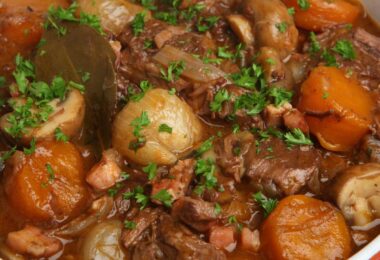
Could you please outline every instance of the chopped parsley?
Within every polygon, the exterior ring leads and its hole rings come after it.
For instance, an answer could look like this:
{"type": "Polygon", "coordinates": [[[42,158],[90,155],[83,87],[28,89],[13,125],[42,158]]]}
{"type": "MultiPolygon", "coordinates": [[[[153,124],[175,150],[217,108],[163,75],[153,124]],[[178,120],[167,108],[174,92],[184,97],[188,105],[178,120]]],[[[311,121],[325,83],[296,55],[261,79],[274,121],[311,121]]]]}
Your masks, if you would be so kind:
{"type": "Polygon", "coordinates": [[[324,61],[326,65],[326,66],[333,67],[338,67],[338,65],[335,56],[330,53],[329,52],[327,49],[324,49],[321,55],[321,56],[324,61]]]}
{"type": "Polygon", "coordinates": [[[347,40],[338,40],[335,45],[332,49],[334,51],[341,55],[344,59],[353,60],[356,58],[356,54],[353,46],[351,42],[347,40]]]}
{"type": "Polygon", "coordinates": [[[278,23],[276,24],[276,28],[277,28],[279,32],[284,33],[287,31],[288,26],[287,22],[280,22],[282,23],[278,23]]]}
{"type": "Polygon", "coordinates": [[[120,191],[123,186],[124,185],[120,182],[117,182],[114,186],[108,189],[108,191],[107,191],[109,196],[111,197],[115,197],[119,191],[120,191]]]}
{"type": "Polygon", "coordinates": [[[203,192],[206,188],[209,189],[215,188],[217,184],[217,179],[215,175],[214,175],[216,168],[215,163],[209,158],[205,159],[198,159],[196,163],[195,170],[195,175],[201,179],[202,184],[198,184],[198,191],[203,192]]]}
{"type": "Polygon", "coordinates": [[[168,91],[170,95],[172,95],[176,94],[176,89],[174,88],[172,88],[168,91]]]}
{"type": "Polygon", "coordinates": [[[300,129],[296,128],[292,130],[290,131],[292,132],[285,133],[284,137],[284,141],[290,146],[297,145],[313,145],[313,142],[307,137],[304,134],[300,129]]]}
{"type": "Polygon", "coordinates": [[[56,128],[54,132],[55,138],[57,141],[68,142],[69,139],[68,136],[65,135],[60,128],[56,128]]]}
{"type": "Polygon", "coordinates": [[[154,2],[154,0],[141,0],[141,5],[145,8],[149,10],[155,10],[158,8],[153,4],[154,2]]]}
{"type": "Polygon", "coordinates": [[[132,230],[136,228],[137,224],[133,221],[131,221],[125,220],[124,223],[125,230],[126,229],[132,230]]]}
{"type": "Polygon", "coordinates": [[[129,96],[129,100],[134,101],[132,102],[137,102],[141,100],[144,96],[147,91],[153,88],[153,86],[149,81],[145,80],[140,82],[139,86],[141,90],[141,92],[137,93],[134,92],[136,91],[132,88],[128,88],[129,96]]]}
{"type": "Polygon", "coordinates": [[[55,178],[55,174],[53,169],[51,165],[48,162],[46,165],[45,163],[46,171],[47,169],[49,183],[50,183],[54,182],[55,178]]]}
{"type": "Polygon", "coordinates": [[[148,49],[153,48],[154,44],[155,43],[151,40],[148,39],[144,40],[144,49],[148,49]]]}
{"type": "Polygon", "coordinates": [[[226,59],[230,59],[234,58],[234,54],[226,49],[228,48],[224,46],[225,47],[218,47],[217,52],[218,57],[221,58],[226,59]]]}
{"type": "Polygon", "coordinates": [[[148,174],[148,180],[153,180],[155,178],[157,170],[157,165],[154,163],[150,163],[145,167],[143,168],[143,172],[147,174],[148,174]]]}
{"type": "Polygon", "coordinates": [[[295,8],[293,7],[291,7],[287,9],[288,14],[292,16],[294,16],[295,12],[295,8]]]}
{"type": "Polygon", "coordinates": [[[227,90],[226,89],[222,89],[218,91],[214,97],[214,99],[210,104],[210,110],[213,112],[220,112],[222,108],[223,103],[226,101],[230,100],[230,96],[227,90]]]}
{"type": "Polygon", "coordinates": [[[4,76],[0,76],[0,88],[4,86],[6,82],[6,78],[4,76]]]}
{"type": "Polygon", "coordinates": [[[240,126],[237,124],[233,124],[232,127],[232,133],[236,134],[237,133],[240,131],[240,126]]]}
{"type": "Polygon", "coordinates": [[[145,24],[145,18],[146,14],[144,11],[140,13],[137,13],[132,22],[131,25],[133,32],[134,35],[137,36],[141,34],[144,30],[145,24]]]}
{"type": "Polygon", "coordinates": [[[169,12],[157,12],[154,14],[154,18],[164,21],[172,25],[177,25],[177,18],[178,12],[176,9],[175,11],[169,12]]]}
{"type": "Polygon", "coordinates": [[[161,72],[162,78],[168,82],[173,82],[179,79],[180,75],[181,75],[185,68],[185,64],[184,61],[180,60],[182,61],[174,61],[170,62],[168,67],[166,71],[163,69],[161,69],[161,72]]]}
{"type": "Polygon", "coordinates": [[[205,5],[201,3],[197,3],[197,4],[191,6],[187,9],[180,12],[180,18],[186,20],[186,21],[190,21],[200,12],[205,8],[205,5]]]}
{"type": "Polygon", "coordinates": [[[144,190],[143,187],[139,186],[136,186],[133,191],[123,193],[123,199],[127,200],[132,198],[135,199],[138,204],[140,204],[140,208],[141,210],[145,208],[148,204],[149,200],[149,197],[148,196],[144,194],[144,190]]]}
{"type": "Polygon", "coordinates": [[[236,73],[231,75],[231,79],[233,80],[235,84],[241,87],[249,89],[253,89],[259,82],[259,87],[261,87],[265,86],[265,82],[262,67],[256,64],[252,64],[250,67],[244,68],[241,69],[240,73],[236,73]]]}
{"type": "Polygon", "coordinates": [[[171,207],[172,206],[173,198],[171,194],[165,189],[163,189],[161,190],[152,196],[152,199],[159,201],[165,206],[167,207],[171,207]]]}
{"type": "Polygon", "coordinates": [[[35,147],[36,143],[36,142],[35,138],[33,138],[30,143],[30,148],[24,148],[23,151],[24,149],[24,154],[29,155],[33,154],[35,152],[36,146],[35,147]]]}
{"type": "Polygon", "coordinates": [[[273,98],[275,107],[278,107],[286,103],[291,101],[293,94],[292,92],[280,87],[271,87],[269,91],[269,96],[273,98]]]}
{"type": "Polygon", "coordinates": [[[297,3],[301,10],[305,11],[309,9],[310,8],[310,4],[308,0],[297,0],[297,3]]]}
{"type": "Polygon", "coordinates": [[[214,211],[216,215],[220,215],[221,211],[222,211],[222,209],[219,203],[215,203],[214,210],[214,211]]]}
{"type": "Polygon", "coordinates": [[[213,136],[211,137],[204,142],[203,142],[199,148],[195,150],[195,157],[199,157],[212,148],[214,139],[215,137],[213,136]]]}
{"type": "Polygon", "coordinates": [[[266,99],[264,94],[260,92],[255,92],[251,93],[247,93],[242,95],[237,98],[234,104],[234,110],[236,111],[241,109],[245,110],[248,115],[256,115],[262,112],[267,104],[266,99]]]}
{"type": "Polygon", "coordinates": [[[81,78],[83,83],[85,83],[90,80],[91,76],[92,75],[88,72],[84,72],[81,78]]]}
{"type": "Polygon", "coordinates": [[[318,53],[321,49],[320,43],[318,41],[314,32],[311,32],[310,35],[310,43],[309,52],[312,54],[318,53]]]}
{"type": "Polygon", "coordinates": [[[10,150],[3,152],[0,158],[1,162],[3,163],[11,157],[16,151],[17,147],[15,146],[10,149],[10,150]]]}
{"type": "Polygon", "coordinates": [[[236,216],[234,215],[232,215],[228,217],[228,222],[229,224],[233,224],[238,222],[236,216]]]}
{"type": "Polygon", "coordinates": [[[254,194],[253,193],[253,198],[264,210],[264,216],[266,217],[274,210],[277,205],[278,201],[275,199],[267,198],[262,192],[258,192],[254,194]]]}
{"type": "Polygon", "coordinates": [[[145,143],[145,138],[141,133],[142,129],[150,124],[150,119],[149,121],[148,115],[146,111],[143,111],[140,116],[140,117],[135,118],[131,123],[131,127],[132,125],[134,127],[133,131],[133,135],[137,138],[137,141],[135,142],[132,141],[129,146],[130,149],[135,150],[135,151],[145,143]]]}
{"type": "Polygon", "coordinates": [[[206,18],[204,17],[200,17],[197,22],[196,26],[198,31],[201,32],[205,32],[212,28],[218,21],[221,18],[218,16],[211,16],[206,18]]]}
{"type": "Polygon", "coordinates": [[[101,24],[99,19],[96,15],[92,15],[85,13],[81,12],[79,18],[76,17],[75,14],[78,8],[78,3],[74,2],[66,9],[59,6],[56,9],[53,5],[48,9],[47,20],[44,25],[44,29],[52,28],[57,31],[59,35],[64,35],[67,33],[67,29],[60,23],[64,21],[74,22],[87,25],[95,29],[98,33],[104,34],[103,29],[102,31],[101,24]]]}
{"type": "Polygon", "coordinates": [[[172,127],[171,127],[168,125],[164,123],[165,124],[160,124],[159,128],[159,132],[165,132],[171,134],[173,130],[172,127]]]}

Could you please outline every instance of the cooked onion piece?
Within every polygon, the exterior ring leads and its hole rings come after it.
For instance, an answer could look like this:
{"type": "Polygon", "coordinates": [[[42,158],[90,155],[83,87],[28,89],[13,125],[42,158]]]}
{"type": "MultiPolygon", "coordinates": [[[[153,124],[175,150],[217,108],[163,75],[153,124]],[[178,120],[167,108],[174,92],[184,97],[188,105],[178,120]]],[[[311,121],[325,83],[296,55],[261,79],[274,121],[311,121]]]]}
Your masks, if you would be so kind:
{"type": "Polygon", "coordinates": [[[372,163],[366,163],[368,164],[359,165],[351,167],[346,170],[340,175],[337,178],[333,188],[334,193],[337,204],[347,220],[351,222],[355,225],[362,226],[367,224],[377,218],[380,218],[380,164],[372,163]]]}
{"type": "Polygon", "coordinates": [[[185,77],[196,82],[201,82],[205,83],[222,77],[227,79],[228,77],[224,72],[215,66],[210,64],[205,64],[199,59],[188,53],[182,51],[170,45],[166,45],[152,58],[162,65],[168,67],[171,62],[179,61],[183,61],[185,65],[185,69],[181,75],[185,77]]]}
{"type": "MultiPolygon", "coordinates": [[[[58,99],[53,100],[48,104],[52,107],[53,111],[46,122],[35,128],[27,128],[24,134],[19,141],[23,144],[29,144],[33,137],[37,141],[54,140],[55,129],[60,128],[63,134],[69,137],[74,136],[79,130],[82,125],[85,113],[85,101],[83,95],[76,89],[70,91],[67,97],[63,102],[58,99]]],[[[10,125],[8,121],[10,113],[3,116],[0,120],[0,127],[5,132],[10,125]]],[[[19,102],[23,102],[21,99],[19,102]]]]}
{"type": "Polygon", "coordinates": [[[79,6],[82,11],[88,13],[94,14],[100,17],[102,26],[105,30],[109,31],[116,35],[118,35],[124,28],[128,24],[133,20],[136,14],[145,11],[146,13],[145,19],[149,19],[151,17],[150,12],[143,8],[142,6],[130,3],[131,2],[120,0],[78,0],[79,6]]]}
{"type": "Polygon", "coordinates": [[[118,114],[114,122],[113,131],[113,146],[120,154],[137,163],[144,165],[153,162],[159,164],[171,164],[175,163],[181,153],[185,152],[190,149],[195,144],[201,140],[202,136],[202,125],[189,106],[175,95],[170,95],[168,91],[163,89],[154,89],[147,92],[143,98],[138,102],[131,102],[125,106],[123,110],[118,114]],[[144,137],[146,144],[136,150],[130,149],[130,144],[134,142],[136,138],[133,133],[135,127],[131,125],[132,121],[141,116],[144,111],[146,113],[150,123],[142,129],[140,134],[144,137]],[[160,126],[165,124],[172,129],[171,133],[159,131],[160,126]]]}
{"type": "Polygon", "coordinates": [[[122,223],[117,220],[109,220],[104,222],[97,225],[88,232],[84,239],[80,252],[83,260],[100,259],[120,260],[125,259],[125,255],[123,251],[119,242],[121,235],[122,227],[122,223]]]}

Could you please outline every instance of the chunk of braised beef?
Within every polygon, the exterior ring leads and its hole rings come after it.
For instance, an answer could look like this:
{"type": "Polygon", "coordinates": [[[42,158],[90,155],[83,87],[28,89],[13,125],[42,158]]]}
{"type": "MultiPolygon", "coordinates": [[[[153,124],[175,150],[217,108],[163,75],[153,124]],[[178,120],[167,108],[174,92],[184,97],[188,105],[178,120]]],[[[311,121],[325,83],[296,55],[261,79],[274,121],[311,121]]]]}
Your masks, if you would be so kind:
{"type": "Polygon", "coordinates": [[[213,245],[204,241],[195,235],[188,229],[184,226],[174,221],[170,216],[164,215],[160,219],[160,236],[163,242],[171,246],[176,249],[178,254],[176,259],[191,260],[195,259],[200,260],[222,260],[227,259],[225,254],[220,250],[213,245]]]}
{"type": "Polygon", "coordinates": [[[245,172],[244,157],[250,148],[254,141],[254,138],[252,134],[246,131],[232,134],[222,139],[218,139],[215,144],[214,147],[217,158],[216,160],[218,165],[222,169],[223,173],[234,178],[236,182],[240,182],[241,178],[245,172]]]}
{"type": "Polygon", "coordinates": [[[264,191],[271,196],[284,196],[294,194],[300,192],[306,185],[313,191],[310,181],[315,179],[315,176],[318,176],[321,157],[320,152],[311,146],[301,146],[287,147],[283,141],[276,138],[270,138],[262,142],[256,147],[252,146],[245,157],[246,176],[251,180],[252,185],[259,189],[264,191]]]}
{"type": "Polygon", "coordinates": [[[172,247],[158,241],[141,241],[141,242],[137,244],[133,251],[132,259],[135,260],[156,260],[160,259],[165,260],[172,259],[176,259],[177,253],[176,249],[172,248],[172,247]]]}
{"type": "MultiPolygon", "coordinates": [[[[186,195],[190,184],[194,176],[194,171],[195,161],[192,159],[187,159],[185,160],[181,160],[174,166],[170,169],[168,178],[157,180],[152,183],[152,196],[164,189],[172,196],[172,202],[186,195]]],[[[157,204],[163,204],[158,201],[153,201],[157,204]]]]}
{"type": "Polygon", "coordinates": [[[139,242],[152,236],[152,229],[157,223],[159,217],[163,212],[158,209],[146,208],[143,210],[139,211],[137,215],[133,219],[129,220],[134,222],[136,226],[132,229],[124,229],[122,233],[121,240],[124,246],[127,248],[137,245],[139,242]]]}
{"type": "Polygon", "coordinates": [[[203,232],[209,230],[210,228],[218,218],[215,209],[215,204],[213,203],[207,202],[203,200],[195,199],[188,197],[183,197],[178,200],[173,204],[172,211],[172,216],[176,219],[178,219],[198,231],[203,232]]]}

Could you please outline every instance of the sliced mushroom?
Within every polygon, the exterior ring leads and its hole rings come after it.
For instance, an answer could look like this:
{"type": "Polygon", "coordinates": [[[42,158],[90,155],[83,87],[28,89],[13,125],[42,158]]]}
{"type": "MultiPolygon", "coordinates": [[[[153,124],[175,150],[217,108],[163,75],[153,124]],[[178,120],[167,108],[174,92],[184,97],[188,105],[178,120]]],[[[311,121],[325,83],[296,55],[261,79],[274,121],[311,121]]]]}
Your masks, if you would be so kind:
{"type": "Polygon", "coordinates": [[[247,20],[244,16],[235,14],[233,14],[226,17],[231,27],[234,32],[243,43],[248,46],[253,44],[254,43],[254,39],[251,26],[249,20],[247,20]]]}
{"type": "Polygon", "coordinates": [[[258,63],[262,66],[264,75],[266,80],[268,83],[272,83],[277,82],[284,79],[286,75],[286,70],[285,66],[280,57],[279,53],[276,49],[269,47],[262,47],[259,52],[258,59],[258,63]]]}
{"type": "Polygon", "coordinates": [[[347,169],[337,177],[336,181],[334,184],[333,189],[336,202],[339,207],[342,211],[346,219],[353,224],[359,226],[365,225],[377,218],[380,218],[380,164],[374,163],[366,163],[368,164],[358,165],[347,169]]]}
{"type": "MultiPolygon", "coordinates": [[[[58,99],[52,100],[49,104],[53,109],[53,113],[49,117],[47,121],[35,128],[30,128],[26,129],[26,133],[21,137],[20,142],[22,144],[29,144],[33,138],[38,141],[54,140],[54,134],[56,129],[59,128],[66,136],[71,137],[77,133],[82,125],[85,113],[85,101],[83,95],[76,89],[70,91],[66,99],[62,102],[58,99]]],[[[10,126],[8,119],[11,113],[10,113],[3,116],[0,120],[0,128],[6,133],[6,128],[10,126]]]]}

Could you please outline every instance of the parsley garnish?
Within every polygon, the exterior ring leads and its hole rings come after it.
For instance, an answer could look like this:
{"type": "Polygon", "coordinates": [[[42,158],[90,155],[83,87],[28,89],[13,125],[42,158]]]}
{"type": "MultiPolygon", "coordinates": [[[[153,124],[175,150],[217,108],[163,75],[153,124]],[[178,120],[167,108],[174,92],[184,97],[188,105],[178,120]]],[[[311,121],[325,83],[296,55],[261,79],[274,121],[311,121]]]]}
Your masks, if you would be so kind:
{"type": "Polygon", "coordinates": [[[29,155],[33,154],[35,151],[36,145],[35,147],[36,143],[36,142],[35,138],[33,138],[30,143],[30,148],[24,148],[23,151],[24,149],[24,154],[29,155]]]}
{"type": "Polygon", "coordinates": [[[232,215],[228,217],[228,223],[231,224],[237,223],[237,219],[235,215],[232,215]]]}
{"type": "Polygon", "coordinates": [[[132,125],[134,127],[133,131],[133,135],[137,138],[137,142],[131,142],[129,146],[129,148],[133,150],[137,150],[144,142],[145,144],[145,138],[141,135],[141,131],[143,128],[144,127],[149,125],[150,123],[150,119],[149,121],[148,115],[146,111],[143,111],[140,116],[140,117],[135,118],[131,123],[131,127],[132,125]]]}
{"type": "Polygon", "coordinates": [[[79,19],[74,16],[78,8],[78,3],[74,2],[66,9],[58,6],[57,8],[51,6],[48,10],[47,20],[44,25],[44,29],[53,28],[57,31],[59,35],[64,35],[67,33],[67,29],[59,23],[63,21],[78,22],[76,23],[85,24],[93,28],[97,31],[102,34],[104,33],[101,27],[100,21],[98,17],[94,15],[87,14],[82,12],[80,13],[80,17],[79,19]]]}
{"type": "Polygon", "coordinates": [[[314,32],[311,32],[310,35],[310,45],[309,52],[313,54],[318,53],[321,49],[321,47],[318,41],[314,32]]]}
{"type": "Polygon", "coordinates": [[[180,18],[185,20],[188,21],[192,20],[197,14],[205,8],[205,5],[201,3],[197,3],[197,4],[191,6],[186,10],[184,10],[180,12],[180,18]]]}
{"type": "Polygon", "coordinates": [[[17,147],[15,146],[10,149],[10,150],[3,152],[0,158],[1,162],[3,163],[11,157],[16,151],[17,147]]]}
{"type": "Polygon", "coordinates": [[[165,189],[163,189],[161,190],[152,196],[152,199],[154,199],[163,203],[163,205],[167,207],[171,207],[172,205],[173,198],[171,194],[165,189]]]}
{"type": "Polygon", "coordinates": [[[210,104],[210,110],[213,112],[220,112],[222,108],[222,106],[224,102],[229,100],[230,98],[230,96],[227,90],[226,89],[222,89],[218,91],[214,97],[214,99],[210,104]]]}
{"type": "Polygon", "coordinates": [[[213,141],[215,137],[213,136],[211,137],[201,144],[201,146],[196,150],[195,151],[195,157],[199,157],[207,151],[211,149],[213,144],[213,141]]]}
{"type": "Polygon", "coordinates": [[[330,53],[329,53],[327,49],[324,49],[321,55],[322,59],[325,61],[326,65],[327,66],[334,67],[338,67],[338,65],[335,56],[330,53]]]}
{"type": "Polygon", "coordinates": [[[6,78],[4,76],[0,76],[0,88],[4,86],[6,82],[6,78]]]}
{"type": "Polygon", "coordinates": [[[154,44],[155,43],[151,40],[147,39],[148,40],[144,40],[144,49],[148,49],[153,48],[154,44]]]}
{"type": "Polygon", "coordinates": [[[269,96],[274,98],[274,106],[278,107],[282,105],[287,102],[290,102],[293,95],[293,93],[283,88],[277,87],[271,87],[269,91],[269,96]]]}
{"type": "Polygon", "coordinates": [[[64,134],[60,128],[56,128],[54,134],[55,134],[55,138],[57,141],[68,142],[69,138],[64,134]]]}
{"type": "Polygon", "coordinates": [[[293,7],[291,7],[287,9],[289,15],[294,16],[295,12],[295,8],[293,7]]]}
{"type": "Polygon", "coordinates": [[[250,67],[246,68],[242,68],[241,72],[239,73],[232,74],[231,77],[235,84],[241,87],[252,89],[256,86],[257,83],[260,83],[260,87],[264,87],[262,86],[266,84],[265,83],[263,76],[263,72],[262,67],[256,64],[252,64],[250,67]]]}
{"type": "Polygon", "coordinates": [[[305,11],[309,9],[310,8],[310,4],[308,0],[297,0],[297,3],[301,10],[305,11]]]}
{"type": "Polygon", "coordinates": [[[237,98],[234,104],[234,110],[236,111],[242,109],[246,110],[247,115],[256,115],[262,112],[266,105],[266,101],[265,96],[263,93],[259,92],[252,92],[254,93],[250,93],[244,94],[242,95],[237,98]]]}
{"type": "Polygon", "coordinates": [[[258,192],[254,194],[253,193],[253,198],[264,210],[264,216],[266,217],[274,210],[277,205],[278,201],[275,199],[267,198],[262,192],[258,192]]]}
{"type": "Polygon", "coordinates": [[[127,199],[126,200],[133,198],[137,201],[136,202],[140,204],[140,208],[141,210],[145,208],[147,205],[149,201],[149,197],[144,194],[144,190],[143,187],[139,186],[138,186],[132,191],[123,193],[123,199],[127,199]]]}
{"type": "Polygon", "coordinates": [[[217,23],[220,18],[221,17],[215,16],[211,16],[206,18],[204,17],[200,17],[197,22],[196,26],[199,32],[205,32],[209,30],[211,28],[217,23]]]}
{"type": "Polygon", "coordinates": [[[139,93],[134,93],[134,92],[133,88],[128,88],[129,94],[130,92],[129,98],[131,101],[136,102],[140,101],[144,96],[147,91],[153,88],[153,86],[149,81],[145,80],[140,82],[139,86],[141,90],[141,92],[139,93]]]}
{"type": "Polygon", "coordinates": [[[288,27],[288,24],[285,22],[280,22],[282,23],[277,23],[276,26],[276,28],[280,31],[278,32],[285,33],[288,27]]]}
{"type": "Polygon", "coordinates": [[[180,60],[182,61],[174,61],[170,62],[166,72],[164,69],[161,69],[161,72],[162,78],[168,82],[172,82],[178,80],[180,76],[184,70],[185,69],[185,65],[184,61],[180,60]]]}
{"type": "Polygon", "coordinates": [[[216,169],[215,163],[209,158],[205,159],[201,159],[197,160],[195,168],[195,174],[203,180],[203,183],[197,186],[202,186],[201,191],[205,189],[205,188],[210,189],[216,187],[217,183],[217,179],[214,174],[216,169]]]}
{"type": "Polygon", "coordinates": [[[133,221],[131,221],[125,220],[124,223],[124,227],[127,229],[132,230],[136,228],[137,224],[133,221]]]}
{"type": "Polygon", "coordinates": [[[84,72],[81,78],[83,83],[85,83],[90,80],[91,76],[92,75],[88,72],[84,72]]]}
{"type": "Polygon", "coordinates": [[[176,94],[176,89],[174,88],[172,88],[168,91],[170,95],[172,95],[176,94]]]}
{"type": "Polygon", "coordinates": [[[141,0],[141,5],[145,8],[149,10],[155,10],[158,8],[153,4],[154,0],[141,0]]]}
{"type": "Polygon", "coordinates": [[[111,197],[115,197],[119,191],[120,191],[123,186],[124,185],[120,182],[117,182],[114,186],[108,189],[108,191],[107,191],[109,196],[111,197]]]}
{"type": "Polygon", "coordinates": [[[291,146],[296,145],[313,145],[313,142],[307,137],[304,134],[300,129],[296,128],[292,130],[284,135],[284,139],[287,144],[287,145],[291,146]]]}
{"type": "Polygon", "coordinates": [[[157,170],[157,165],[154,163],[150,163],[145,167],[143,168],[143,172],[147,174],[148,174],[148,178],[149,180],[153,180],[155,178],[157,170]]]}
{"type": "Polygon", "coordinates": [[[177,25],[177,18],[178,12],[176,9],[175,11],[169,12],[157,12],[154,14],[154,18],[164,21],[172,25],[177,25]]]}
{"type": "Polygon", "coordinates": [[[143,10],[143,12],[136,14],[131,24],[133,32],[134,35],[137,36],[143,32],[144,31],[145,23],[145,18],[146,14],[143,10]]]}
{"type": "Polygon", "coordinates": [[[170,133],[171,135],[172,131],[172,127],[168,126],[170,125],[164,124],[160,124],[159,128],[159,132],[163,132],[170,133]]]}
{"type": "Polygon", "coordinates": [[[357,57],[356,56],[354,48],[351,42],[347,40],[341,40],[337,41],[335,46],[331,49],[341,55],[344,59],[353,60],[357,57]]]}
{"type": "Polygon", "coordinates": [[[226,49],[228,48],[224,46],[225,47],[218,47],[217,52],[218,57],[226,59],[232,59],[234,56],[234,54],[226,49]]]}
{"type": "Polygon", "coordinates": [[[46,165],[45,163],[46,171],[47,169],[49,183],[50,183],[54,182],[55,178],[55,174],[53,168],[52,170],[52,166],[48,163],[46,165]]]}
{"type": "Polygon", "coordinates": [[[215,214],[218,215],[221,213],[222,209],[219,203],[215,203],[214,210],[215,214]]]}

